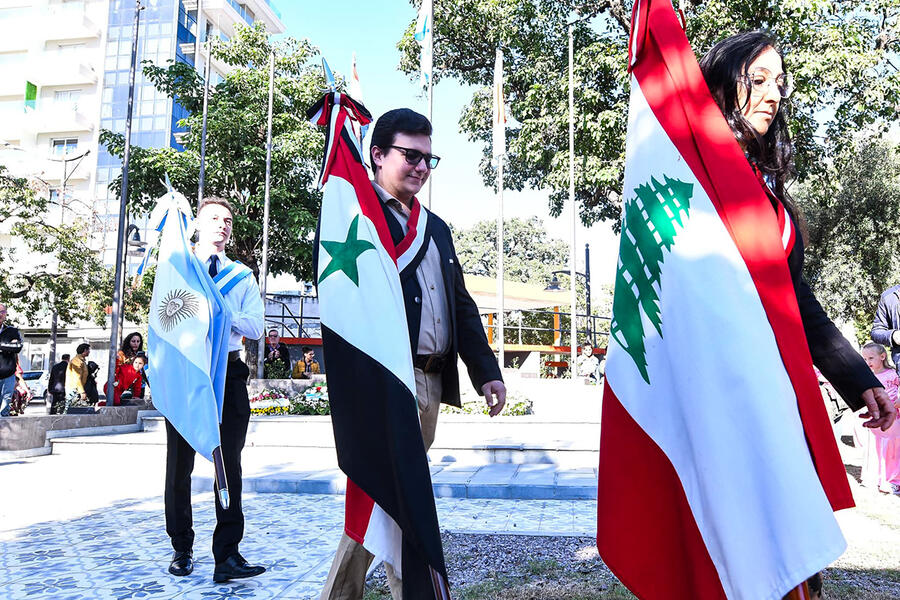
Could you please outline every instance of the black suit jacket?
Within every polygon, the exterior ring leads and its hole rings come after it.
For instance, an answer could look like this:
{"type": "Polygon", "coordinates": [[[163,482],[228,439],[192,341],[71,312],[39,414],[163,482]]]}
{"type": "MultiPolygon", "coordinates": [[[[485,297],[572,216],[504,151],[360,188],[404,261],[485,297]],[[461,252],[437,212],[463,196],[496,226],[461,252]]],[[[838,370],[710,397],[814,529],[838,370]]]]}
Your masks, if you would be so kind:
{"type": "MultiPolygon", "coordinates": [[[[460,407],[459,376],[456,357],[461,357],[467,368],[470,380],[478,393],[482,395],[481,386],[489,381],[503,379],[495,356],[488,343],[477,307],[465,287],[463,273],[455,251],[450,230],[446,223],[429,211],[426,238],[433,240],[439,253],[443,279],[450,314],[451,342],[448,359],[442,372],[442,403],[460,407]]],[[[422,291],[415,274],[416,268],[411,266],[400,276],[406,311],[412,354],[416,354],[421,321],[422,291]]],[[[387,205],[381,203],[390,232],[396,245],[404,238],[402,227],[387,205]]]]}
{"type": "MultiPolygon", "coordinates": [[[[797,298],[802,322],[814,364],[842,397],[850,408],[855,411],[865,406],[860,396],[868,388],[883,387],[860,355],[840,332],[825,312],[802,275],[805,253],[802,238],[798,233],[795,244],[788,258],[788,265],[797,298]]],[[[800,232],[798,220],[791,214],[792,225],[800,232]]]]}

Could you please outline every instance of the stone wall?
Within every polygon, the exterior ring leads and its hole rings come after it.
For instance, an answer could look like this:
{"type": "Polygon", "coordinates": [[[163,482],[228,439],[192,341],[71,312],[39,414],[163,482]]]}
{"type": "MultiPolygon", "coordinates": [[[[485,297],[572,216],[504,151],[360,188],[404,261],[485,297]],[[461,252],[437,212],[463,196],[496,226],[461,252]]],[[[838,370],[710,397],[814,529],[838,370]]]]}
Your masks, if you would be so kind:
{"type": "Polygon", "coordinates": [[[146,410],[146,406],[113,407],[101,407],[93,414],[39,415],[34,415],[0,418],[0,451],[21,451],[45,446],[47,432],[51,431],[136,424],[138,410],[146,410]]]}

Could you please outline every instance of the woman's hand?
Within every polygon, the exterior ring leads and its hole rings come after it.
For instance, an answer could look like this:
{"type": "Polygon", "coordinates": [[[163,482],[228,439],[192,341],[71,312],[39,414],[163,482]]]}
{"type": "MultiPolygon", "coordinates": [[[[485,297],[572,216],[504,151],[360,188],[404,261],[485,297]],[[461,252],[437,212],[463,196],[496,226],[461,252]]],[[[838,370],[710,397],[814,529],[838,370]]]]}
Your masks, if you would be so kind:
{"type": "Polygon", "coordinates": [[[864,427],[873,428],[879,428],[885,432],[894,422],[897,416],[897,410],[885,391],[883,387],[875,387],[867,390],[862,393],[861,398],[864,402],[866,406],[866,410],[858,415],[861,419],[870,419],[863,424],[864,427]]]}

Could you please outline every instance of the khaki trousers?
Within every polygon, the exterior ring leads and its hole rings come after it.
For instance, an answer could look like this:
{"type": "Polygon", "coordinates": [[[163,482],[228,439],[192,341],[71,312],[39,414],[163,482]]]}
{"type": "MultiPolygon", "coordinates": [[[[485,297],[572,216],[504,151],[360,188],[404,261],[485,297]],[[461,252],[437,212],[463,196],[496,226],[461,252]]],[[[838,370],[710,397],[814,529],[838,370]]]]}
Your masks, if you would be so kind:
{"type": "MultiPolygon", "coordinates": [[[[362,545],[343,533],[324,588],[320,598],[324,600],[361,600],[364,593],[366,574],[374,558],[362,545]]],[[[419,407],[419,413],[422,436],[426,452],[429,450],[434,440],[440,406],[442,386],[440,373],[426,374],[421,369],[415,369],[416,390],[419,407]]],[[[402,600],[402,580],[397,577],[392,567],[386,563],[385,568],[393,600],[402,600]]]]}

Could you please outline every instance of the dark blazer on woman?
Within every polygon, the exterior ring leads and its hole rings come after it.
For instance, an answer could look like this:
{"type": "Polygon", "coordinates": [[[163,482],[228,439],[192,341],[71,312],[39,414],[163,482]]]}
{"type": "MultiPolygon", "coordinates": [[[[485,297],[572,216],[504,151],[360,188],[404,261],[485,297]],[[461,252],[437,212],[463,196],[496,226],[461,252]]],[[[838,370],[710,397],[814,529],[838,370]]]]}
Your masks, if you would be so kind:
{"type": "MultiPolygon", "coordinates": [[[[788,265],[798,302],[802,322],[814,364],[840,395],[851,409],[855,411],[865,406],[860,396],[865,390],[875,387],[883,387],[861,356],[840,332],[825,312],[802,276],[805,252],[802,236],[798,234],[791,252],[788,257],[788,265]]],[[[799,225],[795,216],[791,214],[792,226],[799,232],[799,225]]],[[[773,194],[769,194],[773,202],[778,201],[773,194]]]]}

